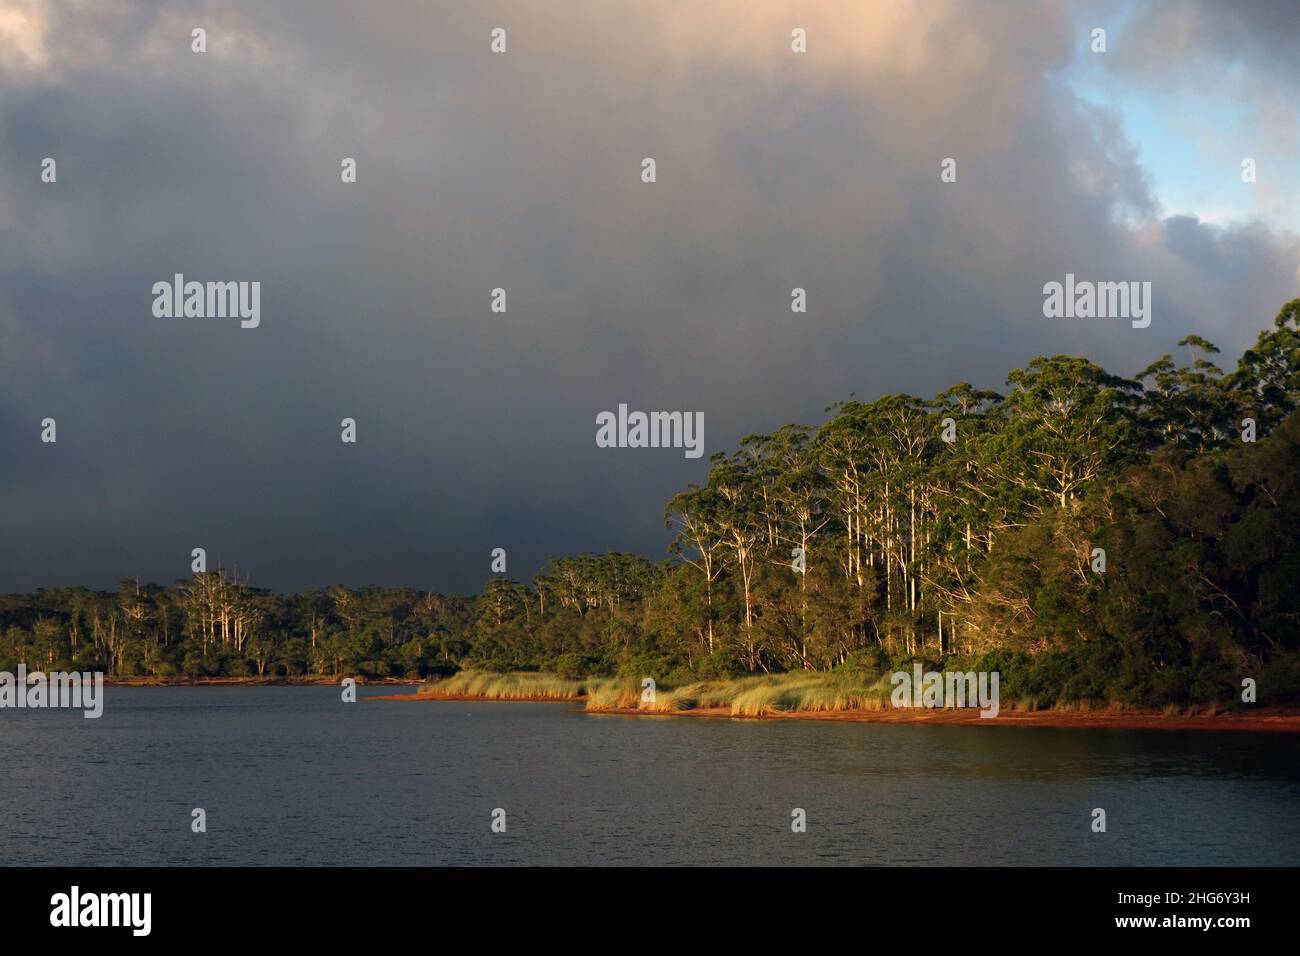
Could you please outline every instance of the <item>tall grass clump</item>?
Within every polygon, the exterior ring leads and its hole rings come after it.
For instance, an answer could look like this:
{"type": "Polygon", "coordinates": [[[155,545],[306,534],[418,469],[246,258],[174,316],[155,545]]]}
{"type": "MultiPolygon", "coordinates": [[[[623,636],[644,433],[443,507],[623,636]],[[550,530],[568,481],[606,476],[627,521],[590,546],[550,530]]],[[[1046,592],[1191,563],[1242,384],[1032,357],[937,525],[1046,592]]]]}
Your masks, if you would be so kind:
{"type": "Polygon", "coordinates": [[[496,673],[465,669],[450,677],[425,684],[420,689],[419,693],[502,699],[528,698],[565,700],[583,696],[584,682],[543,673],[529,672],[496,673]]]}
{"type": "Polygon", "coordinates": [[[644,700],[641,682],[635,679],[615,677],[588,681],[586,709],[594,711],[634,709],[654,713],[667,713],[706,708],[729,706],[734,695],[736,681],[705,681],[676,686],[657,684],[653,700],[644,700]]]}
{"type": "Polygon", "coordinates": [[[816,673],[790,673],[740,679],[732,683],[739,685],[731,700],[731,713],[738,716],[761,716],[768,713],[847,711],[854,710],[879,710],[888,707],[891,688],[889,679],[883,676],[869,683],[844,678],[836,674],[816,673]]]}
{"type": "Polygon", "coordinates": [[[761,716],[765,714],[804,711],[816,712],[883,709],[888,706],[891,687],[888,677],[858,678],[836,674],[801,672],[696,682],[675,686],[657,685],[654,700],[643,700],[640,681],[628,678],[607,678],[588,681],[586,707],[590,711],[631,710],[655,713],[669,713],[702,709],[726,709],[734,716],[761,716]]]}
{"type": "Polygon", "coordinates": [[[585,706],[587,710],[608,710],[633,708],[637,706],[641,695],[641,691],[638,680],[630,678],[613,677],[589,679],[586,683],[586,702],[585,706]]]}

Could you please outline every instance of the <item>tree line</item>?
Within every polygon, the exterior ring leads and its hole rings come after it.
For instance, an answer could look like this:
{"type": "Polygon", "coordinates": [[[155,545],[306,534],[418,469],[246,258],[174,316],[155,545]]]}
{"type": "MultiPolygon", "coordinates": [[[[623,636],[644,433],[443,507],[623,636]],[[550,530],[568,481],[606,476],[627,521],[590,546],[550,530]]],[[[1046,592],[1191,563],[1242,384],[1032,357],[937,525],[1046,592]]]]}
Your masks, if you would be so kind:
{"type": "Polygon", "coordinates": [[[1048,696],[1099,697],[1145,703],[1227,698],[1245,675],[1268,673],[1273,687],[1300,690],[1300,603],[1296,471],[1300,429],[1300,304],[1291,300],[1229,372],[1216,365],[1217,347],[1194,334],[1130,380],[1076,356],[1039,357],[1008,375],[1004,393],[960,383],[929,399],[904,394],[838,402],[820,426],[787,425],[712,457],[707,480],[678,493],[665,508],[673,543],[664,561],[618,553],[555,558],[528,582],[493,576],[478,595],[443,595],[402,588],[323,588],[281,597],[217,570],[166,587],[123,581],[116,594],[63,587],[0,597],[0,666],[96,668],[115,676],[428,676],[466,667],[556,671],[572,677],[619,672],[694,679],[752,673],[882,667],[901,660],[977,656],[1040,675],[1048,696]]]}

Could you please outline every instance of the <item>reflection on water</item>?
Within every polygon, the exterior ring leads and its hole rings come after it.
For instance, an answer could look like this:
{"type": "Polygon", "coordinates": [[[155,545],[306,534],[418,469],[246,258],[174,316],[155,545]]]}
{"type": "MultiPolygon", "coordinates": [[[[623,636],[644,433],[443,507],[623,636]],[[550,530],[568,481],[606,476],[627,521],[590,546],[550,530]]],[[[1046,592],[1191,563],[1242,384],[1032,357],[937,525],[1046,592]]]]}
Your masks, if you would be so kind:
{"type": "Polygon", "coordinates": [[[108,688],[104,718],[85,721],[78,712],[0,710],[0,808],[7,864],[349,864],[588,863],[697,864],[1051,864],[1124,865],[1293,864],[1300,852],[1300,738],[1291,735],[597,717],[563,704],[341,702],[339,690],[327,687],[108,688]],[[1094,835],[1089,826],[1093,807],[1105,808],[1109,832],[1094,835]],[[190,832],[191,809],[206,809],[208,833],[190,832]],[[808,832],[791,833],[791,809],[807,810],[808,832]],[[491,833],[491,812],[506,809],[508,832],[491,833]]]}

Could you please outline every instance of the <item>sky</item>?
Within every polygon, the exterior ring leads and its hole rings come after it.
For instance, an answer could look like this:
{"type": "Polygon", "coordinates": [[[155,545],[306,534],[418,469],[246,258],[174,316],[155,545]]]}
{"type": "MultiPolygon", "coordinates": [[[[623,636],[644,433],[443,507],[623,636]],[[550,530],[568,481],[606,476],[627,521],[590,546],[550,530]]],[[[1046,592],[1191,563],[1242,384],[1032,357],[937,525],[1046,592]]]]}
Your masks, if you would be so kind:
{"type": "Polygon", "coordinates": [[[1218,343],[1228,366],[1300,289],[1300,13],[1293,3],[951,2],[501,2],[229,0],[161,3],[0,0],[0,591],[187,578],[194,547],[255,585],[282,591],[340,583],[474,592],[489,577],[492,549],[505,548],[509,576],[526,580],[551,555],[618,550],[665,556],[664,504],[742,437],[792,421],[819,424],[832,401],[904,391],[928,397],[959,381],[995,388],[1036,354],[1084,354],[1118,374],[1134,374],[1191,332],[1218,343]],[[1043,317],[1043,285],[1065,277],[1152,282],[1152,324],[1043,317]],[[152,286],[179,273],[193,280],[260,282],[261,322],[154,316],[152,286]],[[596,415],[619,408],[702,413],[705,456],[689,459],[680,448],[597,448],[596,415]],[[806,289],[807,312],[791,312],[793,288],[806,289]],[[356,420],[356,443],[340,441],[342,419],[356,420]],[[1255,159],[1256,182],[1241,182],[1241,161],[1255,159]],[[356,159],[356,182],[342,182],[343,158],[356,159]],[[956,159],[956,182],[940,180],[945,158],[956,159]],[[44,158],[56,160],[56,182],[41,181],[44,158]],[[491,311],[494,288],[506,290],[506,312],[491,311]],[[192,51],[193,29],[206,30],[206,53],[192,51]],[[793,29],[806,31],[806,53],[791,50],[793,29]],[[492,52],[493,29],[505,29],[506,52],[492,52]],[[41,441],[44,419],[56,420],[56,442],[41,441]],[[655,159],[655,182],[642,181],[643,158],[655,159]],[[1093,30],[1106,30],[1106,52],[1094,52],[1093,30]]]}

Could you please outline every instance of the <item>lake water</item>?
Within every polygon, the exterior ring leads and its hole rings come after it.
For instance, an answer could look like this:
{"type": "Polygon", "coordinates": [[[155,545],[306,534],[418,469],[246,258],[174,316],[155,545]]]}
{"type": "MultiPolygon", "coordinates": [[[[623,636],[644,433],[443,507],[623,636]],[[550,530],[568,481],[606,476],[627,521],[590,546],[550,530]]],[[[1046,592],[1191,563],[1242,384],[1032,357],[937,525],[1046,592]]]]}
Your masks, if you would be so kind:
{"type": "MultiPolygon", "coordinates": [[[[109,688],[102,719],[86,721],[78,711],[0,711],[0,826],[5,864],[115,865],[200,864],[941,864],[1294,865],[1300,853],[1300,738],[1288,735],[636,718],[585,715],[570,704],[341,702],[338,687],[109,688]],[[1107,812],[1107,833],[1092,833],[1089,824],[1095,806],[1107,812]],[[191,833],[191,810],[206,810],[207,833],[191,833]],[[806,810],[807,833],[791,833],[791,810],[806,810]],[[491,832],[493,809],[506,810],[507,832],[491,832]]],[[[360,688],[363,699],[393,688],[360,688]]]]}

